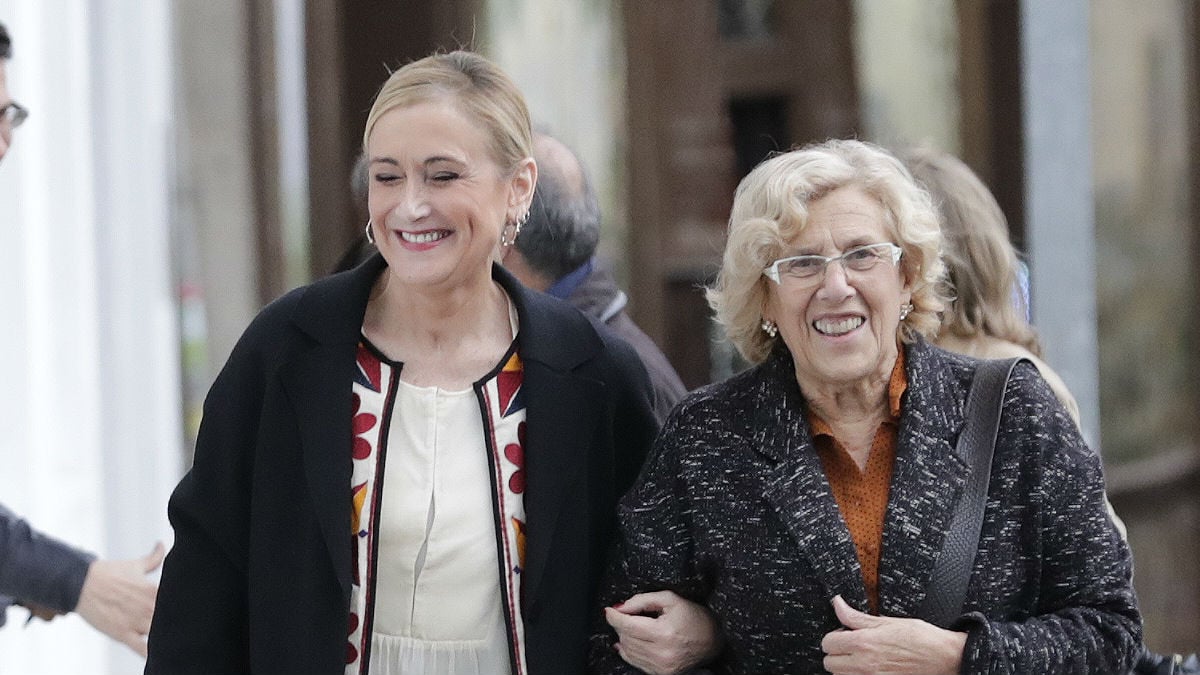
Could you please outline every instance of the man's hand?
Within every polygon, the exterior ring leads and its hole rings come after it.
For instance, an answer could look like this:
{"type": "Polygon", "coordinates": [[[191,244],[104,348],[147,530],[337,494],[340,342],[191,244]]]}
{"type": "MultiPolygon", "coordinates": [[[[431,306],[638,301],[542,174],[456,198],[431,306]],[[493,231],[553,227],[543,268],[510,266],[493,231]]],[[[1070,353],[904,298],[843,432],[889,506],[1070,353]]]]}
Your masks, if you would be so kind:
{"type": "Polygon", "coordinates": [[[874,616],[854,610],[838,595],[831,600],[837,617],[845,628],[828,633],[822,640],[821,647],[826,654],[824,665],[829,672],[838,675],[951,675],[958,673],[966,638],[966,633],[950,631],[918,619],[874,616]]]}
{"type": "Polygon", "coordinates": [[[161,543],[157,543],[152,551],[144,557],[127,560],[97,560],[92,562],[87,572],[76,609],[77,613],[100,632],[126,645],[144,657],[147,652],[146,639],[154,609],[157,590],[157,584],[146,579],[146,575],[158,568],[166,551],[161,543]]]}
{"type": "Polygon", "coordinates": [[[677,675],[714,658],[720,651],[722,645],[715,621],[710,612],[703,606],[684,599],[669,590],[634,595],[622,604],[605,609],[605,618],[617,633],[619,641],[615,646],[619,654],[627,663],[651,675],[677,675]]]}

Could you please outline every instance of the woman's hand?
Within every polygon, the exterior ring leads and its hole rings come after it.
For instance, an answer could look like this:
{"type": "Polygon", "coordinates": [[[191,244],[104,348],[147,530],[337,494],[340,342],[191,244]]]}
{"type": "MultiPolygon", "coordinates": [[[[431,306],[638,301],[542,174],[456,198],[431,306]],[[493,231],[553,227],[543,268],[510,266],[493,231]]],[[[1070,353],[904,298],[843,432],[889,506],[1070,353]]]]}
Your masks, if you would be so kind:
{"type": "Polygon", "coordinates": [[[626,662],[650,675],[676,675],[712,659],[720,651],[721,643],[714,618],[705,607],[685,599],[670,591],[659,591],[634,595],[622,604],[605,609],[606,620],[616,632],[619,640],[614,646],[626,662]]]}
{"type": "Polygon", "coordinates": [[[919,619],[874,616],[854,610],[838,595],[831,600],[837,617],[844,627],[826,634],[820,645],[826,654],[823,665],[833,675],[953,675],[958,673],[966,640],[966,633],[946,630],[919,619]]]}

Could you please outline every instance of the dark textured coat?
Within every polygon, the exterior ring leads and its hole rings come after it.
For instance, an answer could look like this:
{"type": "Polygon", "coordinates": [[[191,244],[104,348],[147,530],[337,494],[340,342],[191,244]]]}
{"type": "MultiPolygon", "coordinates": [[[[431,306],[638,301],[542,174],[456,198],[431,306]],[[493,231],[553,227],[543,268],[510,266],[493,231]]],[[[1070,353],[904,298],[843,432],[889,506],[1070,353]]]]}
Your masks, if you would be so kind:
{"type": "MultiPolygon", "coordinates": [[[[712,608],[726,636],[726,648],[715,671],[737,673],[822,673],[821,637],[839,626],[829,601],[836,593],[864,612],[867,598],[855,549],[814,449],[791,359],[779,348],[763,365],[688,396],[669,419],[643,476],[622,502],[616,561],[602,592],[601,602],[613,603],[635,592],[671,588],[712,608]]],[[[1127,672],[1141,638],[1141,624],[1131,583],[1131,555],[1106,514],[1101,464],[1032,365],[1017,367],[1005,396],[983,528],[963,613],[954,628],[968,632],[961,673],[1095,674],[1127,672]]],[[[880,614],[901,617],[915,616],[968,470],[953,451],[964,424],[963,408],[976,361],[921,343],[906,347],[907,392],[903,396],[896,457],[884,525],[879,584],[880,614]]],[[[612,652],[610,633],[598,628],[590,656],[594,673],[630,672],[612,652]]]]}
{"type": "MultiPolygon", "coordinates": [[[[351,579],[351,386],[356,366],[355,354],[369,291],[386,264],[377,256],[359,267],[292,292],[267,307],[248,327],[207,397],[193,466],[177,487],[168,506],[176,543],[165,561],[149,645],[146,673],[327,673],[342,673],[346,651],[351,579]]],[[[564,303],[525,289],[498,267],[493,274],[513,298],[519,317],[519,351],[524,367],[523,395],[526,399],[527,552],[522,607],[531,675],[583,672],[594,595],[615,524],[616,501],[635,478],[657,428],[650,406],[648,378],[634,352],[564,303]]]]}

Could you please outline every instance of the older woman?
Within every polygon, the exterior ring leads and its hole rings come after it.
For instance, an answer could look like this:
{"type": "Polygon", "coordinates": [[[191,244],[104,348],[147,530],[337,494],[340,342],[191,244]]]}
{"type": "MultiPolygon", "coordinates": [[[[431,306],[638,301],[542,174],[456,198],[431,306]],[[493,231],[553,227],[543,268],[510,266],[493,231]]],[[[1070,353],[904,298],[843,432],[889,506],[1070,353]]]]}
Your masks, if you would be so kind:
{"type": "Polygon", "coordinates": [[[527,107],[510,79],[479,55],[458,51],[413,62],[392,73],[370,111],[363,140],[370,171],[368,232],[380,253],[354,269],[291,292],[262,311],[244,334],[208,396],[193,464],[169,502],[176,542],[165,563],[149,646],[148,673],[523,673],[551,675],[583,671],[593,596],[615,521],[616,501],[634,479],[656,430],[645,372],[630,347],[605,335],[569,306],[525,289],[494,263],[501,247],[511,245],[527,215],[536,180],[527,107]]]}
{"type": "MultiPolygon", "coordinates": [[[[601,599],[613,603],[638,590],[669,588],[712,609],[724,634],[724,649],[711,668],[729,673],[1121,673],[1130,669],[1142,628],[1130,582],[1130,554],[1105,514],[1101,463],[1032,365],[1018,365],[1005,395],[985,517],[962,614],[945,628],[923,620],[918,612],[968,470],[953,453],[977,360],[942,351],[926,343],[944,305],[937,216],[927,195],[893,156],[864,142],[837,140],[775,156],[751,171],[736,191],[722,273],[709,297],[731,340],[756,367],[685,398],[666,424],[645,472],[620,506],[620,541],[601,599]]],[[[591,658],[594,673],[625,672],[608,631],[596,631],[591,658]]]]}

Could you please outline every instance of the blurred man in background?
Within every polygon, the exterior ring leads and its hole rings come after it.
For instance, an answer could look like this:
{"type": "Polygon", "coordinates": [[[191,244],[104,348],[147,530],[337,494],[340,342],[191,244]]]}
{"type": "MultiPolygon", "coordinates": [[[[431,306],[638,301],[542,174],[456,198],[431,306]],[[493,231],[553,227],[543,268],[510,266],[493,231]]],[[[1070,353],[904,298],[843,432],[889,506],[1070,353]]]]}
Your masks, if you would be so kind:
{"type": "Polygon", "coordinates": [[[539,171],[537,187],[528,220],[522,227],[514,245],[504,250],[503,265],[524,284],[569,302],[581,311],[607,326],[634,347],[648,371],[655,394],[655,413],[661,423],[673,407],[688,391],[664,354],[624,311],[629,298],[617,286],[611,268],[595,256],[600,234],[601,214],[598,199],[585,169],[577,157],[565,144],[546,134],[536,133],[534,140],[534,157],[539,171]]]}

